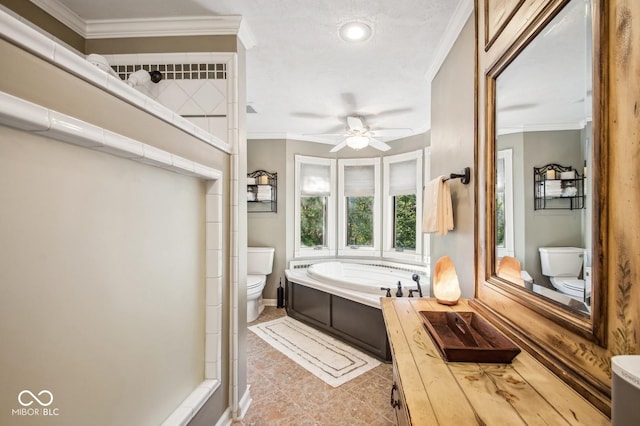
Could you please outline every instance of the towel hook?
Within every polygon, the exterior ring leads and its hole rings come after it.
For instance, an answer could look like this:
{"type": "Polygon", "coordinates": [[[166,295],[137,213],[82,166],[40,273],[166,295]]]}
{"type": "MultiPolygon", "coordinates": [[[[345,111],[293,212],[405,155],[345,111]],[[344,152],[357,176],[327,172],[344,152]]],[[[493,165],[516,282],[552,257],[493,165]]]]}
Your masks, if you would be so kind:
{"type": "Polygon", "coordinates": [[[443,181],[446,181],[452,179],[461,179],[461,183],[467,185],[470,181],[470,167],[465,167],[463,171],[460,173],[451,173],[448,177],[443,179],[443,181]]]}

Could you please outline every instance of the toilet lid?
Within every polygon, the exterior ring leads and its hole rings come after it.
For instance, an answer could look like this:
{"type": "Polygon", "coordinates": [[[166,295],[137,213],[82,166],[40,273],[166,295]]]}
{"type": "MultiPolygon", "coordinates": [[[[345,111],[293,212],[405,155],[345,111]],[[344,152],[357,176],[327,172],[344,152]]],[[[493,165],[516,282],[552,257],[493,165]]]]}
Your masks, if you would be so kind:
{"type": "Polygon", "coordinates": [[[259,275],[247,275],[247,288],[251,288],[260,286],[264,278],[263,276],[259,275]]]}

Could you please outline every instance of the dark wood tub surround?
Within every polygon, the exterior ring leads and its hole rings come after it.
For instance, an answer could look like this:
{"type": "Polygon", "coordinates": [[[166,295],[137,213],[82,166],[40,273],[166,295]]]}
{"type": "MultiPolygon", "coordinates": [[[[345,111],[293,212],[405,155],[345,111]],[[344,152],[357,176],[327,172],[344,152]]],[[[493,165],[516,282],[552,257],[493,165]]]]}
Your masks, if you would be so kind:
{"type": "Polygon", "coordinates": [[[286,310],[288,315],[295,319],[325,332],[344,341],[385,362],[391,362],[391,354],[384,321],[381,310],[291,281],[287,278],[285,288],[286,310]]]}

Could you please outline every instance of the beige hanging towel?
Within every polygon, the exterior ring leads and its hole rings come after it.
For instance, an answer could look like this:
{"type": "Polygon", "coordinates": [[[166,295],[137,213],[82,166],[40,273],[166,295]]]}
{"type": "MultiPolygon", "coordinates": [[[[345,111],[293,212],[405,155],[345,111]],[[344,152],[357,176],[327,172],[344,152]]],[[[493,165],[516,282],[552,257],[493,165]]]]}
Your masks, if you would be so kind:
{"type": "Polygon", "coordinates": [[[451,196],[449,184],[445,176],[440,176],[430,181],[426,186],[423,200],[423,219],[422,230],[426,233],[436,233],[439,235],[446,235],[449,231],[454,229],[451,196]]]}

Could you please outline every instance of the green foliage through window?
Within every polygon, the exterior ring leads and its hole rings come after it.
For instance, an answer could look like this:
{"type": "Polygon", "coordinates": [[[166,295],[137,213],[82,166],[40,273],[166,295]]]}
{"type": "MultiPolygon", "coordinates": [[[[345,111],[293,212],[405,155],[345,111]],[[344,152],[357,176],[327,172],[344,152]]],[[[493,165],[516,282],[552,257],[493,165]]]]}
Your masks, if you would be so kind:
{"type": "Polygon", "coordinates": [[[499,247],[505,247],[505,229],[506,225],[505,220],[505,206],[504,193],[499,191],[496,195],[496,245],[499,247]]]}
{"type": "Polygon", "coordinates": [[[307,247],[326,246],[326,206],[326,197],[322,196],[301,196],[300,200],[301,206],[300,224],[301,232],[301,242],[303,246],[307,247]]]}
{"type": "Polygon", "coordinates": [[[352,246],[373,246],[373,204],[374,198],[370,196],[364,196],[362,197],[346,197],[346,206],[347,204],[346,219],[347,245],[352,246]]]}
{"type": "Polygon", "coordinates": [[[405,249],[416,250],[416,194],[410,195],[402,195],[394,196],[394,247],[397,249],[405,249]]]}

